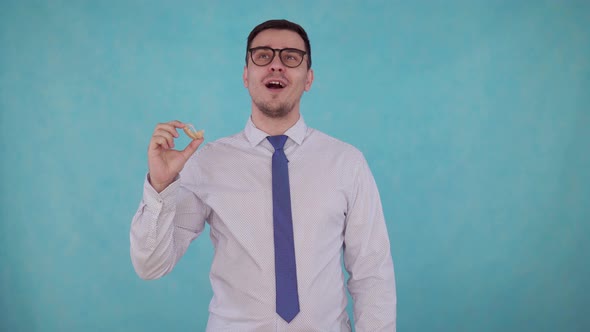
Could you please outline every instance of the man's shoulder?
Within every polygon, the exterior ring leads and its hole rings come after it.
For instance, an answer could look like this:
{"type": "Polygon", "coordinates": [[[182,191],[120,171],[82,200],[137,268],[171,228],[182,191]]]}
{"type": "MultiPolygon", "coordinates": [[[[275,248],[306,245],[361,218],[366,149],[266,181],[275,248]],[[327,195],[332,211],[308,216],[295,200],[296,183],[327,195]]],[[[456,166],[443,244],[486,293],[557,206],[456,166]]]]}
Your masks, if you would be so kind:
{"type": "Polygon", "coordinates": [[[318,147],[319,147],[327,153],[343,153],[353,155],[358,157],[362,157],[362,153],[357,147],[352,144],[321,131],[314,128],[309,128],[310,132],[308,136],[310,143],[318,147]]]}

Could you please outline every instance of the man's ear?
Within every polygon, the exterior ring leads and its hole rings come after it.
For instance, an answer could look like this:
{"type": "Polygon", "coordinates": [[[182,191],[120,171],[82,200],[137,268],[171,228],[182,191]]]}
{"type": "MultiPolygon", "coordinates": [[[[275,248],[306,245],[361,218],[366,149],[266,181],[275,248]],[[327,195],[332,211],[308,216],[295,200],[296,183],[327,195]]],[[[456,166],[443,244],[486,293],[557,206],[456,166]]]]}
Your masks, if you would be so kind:
{"type": "Polygon", "coordinates": [[[245,66],[244,67],[243,78],[243,82],[245,87],[248,88],[248,76],[247,69],[248,69],[247,65],[245,66]]]}
{"type": "Polygon", "coordinates": [[[313,82],[314,76],[314,74],[313,69],[309,69],[307,73],[307,77],[305,87],[305,91],[309,91],[311,88],[313,82]]]}

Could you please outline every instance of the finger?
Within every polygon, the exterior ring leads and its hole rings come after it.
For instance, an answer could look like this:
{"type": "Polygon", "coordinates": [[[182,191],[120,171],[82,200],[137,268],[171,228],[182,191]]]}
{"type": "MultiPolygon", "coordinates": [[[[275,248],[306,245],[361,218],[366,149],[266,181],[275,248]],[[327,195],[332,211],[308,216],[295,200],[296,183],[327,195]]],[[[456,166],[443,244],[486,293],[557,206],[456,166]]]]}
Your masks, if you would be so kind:
{"type": "Polygon", "coordinates": [[[155,131],[154,136],[161,136],[167,139],[169,146],[173,147],[174,145],[174,140],[175,136],[173,136],[173,133],[163,129],[159,129],[155,131]]]}
{"type": "Polygon", "coordinates": [[[161,134],[155,134],[154,137],[160,137],[165,139],[167,144],[166,145],[170,148],[174,148],[174,138],[168,133],[163,133],[161,134]]]}
{"type": "Polygon", "coordinates": [[[205,140],[202,138],[200,139],[196,139],[191,141],[184,150],[181,151],[186,161],[187,159],[191,157],[191,156],[197,149],[202,143],[205,140]]]}
{"type": "Polygon", "coordinates": [[[175,137],[179,137],[179,135],[177,131],[175,126],[168,124],[160,124],[155,128],[154,133],[155,134],[165,132],[169,133],[171,136],[175,137]]]}
{"type": "Polygon", "coordinates": [[[168,124],[173,126],[173,131],[175,135],[175,137],[179,137],[179,135],[177,129],[178,128],[183,128],[187,125],[182,122],[177,120],[173,120],[173,121],[168,122],[168,124]]]}
{"type": "Polygon", "coordinates": [[[177,131],[177,128],[182,128],[186,125],[181,122],[177,120],[176,120],[165,123],[159,123],[156,127],[154,131],[154,133],[159,130],[163,130],[168,132],[175,137],[179,137],[179,135],[177,131]]]}
{"type": "Polygon", "coordinates": [[[163,123],[159,123],[158,126],[169,126],[173,128],[182,128],[186,125],[184,123],[178,120],[174,120],[172,121],[171,121],[163,123]]]}
{"type": "Polygon", "coordinates": [[[166,138],[162,136],[156,135],[154,136],[153,136],[151,141],[150,142],[150,149],[156,149],[159,147],[166,149],[170,149],[171,147],[166,138]]]}
{"type": "Polygon", "coordinates": [[[172,120],[174,121],[170,121],[166,123],[174,126],[177,128],[181,128],[184,127],[184,123],[180,122],[182,121],[176,120],[172,120]]]}

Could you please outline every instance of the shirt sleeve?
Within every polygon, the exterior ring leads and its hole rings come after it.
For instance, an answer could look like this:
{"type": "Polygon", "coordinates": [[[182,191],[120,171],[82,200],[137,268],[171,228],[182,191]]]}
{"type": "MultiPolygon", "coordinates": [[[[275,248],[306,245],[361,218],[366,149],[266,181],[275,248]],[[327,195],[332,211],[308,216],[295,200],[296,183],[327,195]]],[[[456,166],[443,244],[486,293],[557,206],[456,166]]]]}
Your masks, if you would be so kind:
{"type": "Polygon", "coordinates": [[[208,212],[206,207],[193,191],[189,190],[189,186],[183,183],[181,176],[177,177],[174,182],[158,194],[148,181],[149,173],[144,182],[142,200],[132,220],[130,232],[130,248],[131,260],[137,274],[144,279],[157,279],[170,272],[186,251],[190,243],[202,233],[208,212]]]}
{"type": "Polygon", "coordinates": [[[375,181],[366,161],[361,155],[354,173],[353,185],[347,215],[344,243],[344,261],[345,267],[349,274],[348,287],[353,299],[355,325],[356,331],[396,331],[396,293],[393,262],[391,255],[389,238],[385,222],[380,198],[375,181]]]}

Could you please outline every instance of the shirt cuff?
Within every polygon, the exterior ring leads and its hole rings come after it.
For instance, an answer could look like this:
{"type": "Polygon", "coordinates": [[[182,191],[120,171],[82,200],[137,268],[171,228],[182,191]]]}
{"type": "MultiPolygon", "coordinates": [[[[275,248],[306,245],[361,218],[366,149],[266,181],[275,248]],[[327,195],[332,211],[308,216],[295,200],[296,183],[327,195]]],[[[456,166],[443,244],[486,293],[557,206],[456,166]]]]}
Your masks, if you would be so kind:
{"type": "Polygon", "coordinates": [[[175,202],[175,198],[178,188],[180,184],[180,175],[177,175],[174,179],[172,183],[161,192],[159,193],[155,190],[149,181],[149,173],[145,177],[144,186],[143,199],[146,206],[151,209],[160,211],[163,210],[169,210],[174,209],[175,202]]]}

